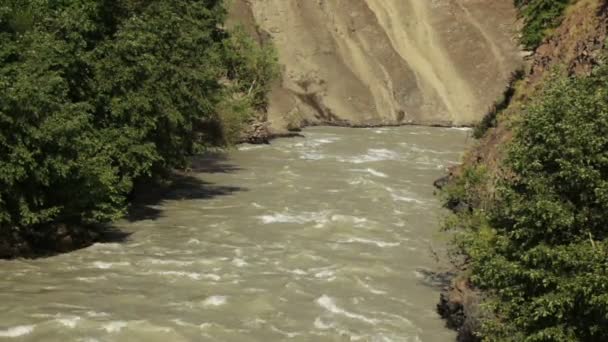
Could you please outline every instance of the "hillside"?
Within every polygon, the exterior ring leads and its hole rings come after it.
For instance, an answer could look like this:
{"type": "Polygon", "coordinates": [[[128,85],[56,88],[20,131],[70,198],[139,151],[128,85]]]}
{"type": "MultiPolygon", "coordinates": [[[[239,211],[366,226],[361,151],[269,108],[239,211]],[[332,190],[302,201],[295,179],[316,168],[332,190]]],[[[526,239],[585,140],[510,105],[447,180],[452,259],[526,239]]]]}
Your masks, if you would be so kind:
{"type": "Polygon", "coordinates": [[[271,39],[278,49],[283,79],[275,85],[270,97],[268,118],[274,129],[280,131],[287,127],[294,128],[308,124],[368,125],[397,124],[470,125],[478,121],[505,86],[511,73],[520,65],[520,56],[515,37],[516,12],[511,1],[461,0],[419,1],[384,0],[324,1],[268,0],[257,1],[237,0],[232,3],[231,16],[233,21],[244,23],[253,31],[257,31],[261,39],[271,39]]]}
{"type": "Polygon", "coordinates": [[[544,2],[519,0],[522,19],[527,25],[522,36],[534,50],[522,72],[512,80],[510,87],[474,132],[480,138],[459,167],[455,168],[447,178],[435,184],[442,187],[445,204],[455,212],[445,223],[445,228],[454,235],[453,261],[459,273],[450,290],[443,295],[438,309],[452,327],[460,329],[459,341],[605,341],[608,336],[608,300],[606,286],[608,275],[606,204],[608,146],[606,142],[608,77],[605,61],[605,48],[608,24],[608,8],[605,1],[593,0],[544,2]]]}

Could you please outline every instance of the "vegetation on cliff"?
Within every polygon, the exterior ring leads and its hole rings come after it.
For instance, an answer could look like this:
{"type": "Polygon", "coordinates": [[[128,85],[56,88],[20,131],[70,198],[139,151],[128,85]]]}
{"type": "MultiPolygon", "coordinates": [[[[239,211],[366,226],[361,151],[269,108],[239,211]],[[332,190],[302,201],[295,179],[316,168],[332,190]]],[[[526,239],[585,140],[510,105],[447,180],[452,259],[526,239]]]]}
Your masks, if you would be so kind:
{"type": "MultiPolygon", "coordinates": [[[[472,286],[481,305],[466,310],[468,326],[463,328],[461,337],[470,337],[470,328],[483,341],[605,341],[608,336],[608,73],[605,24],[608,19],[606,1],[571,1],[571,7],[559,9],[564,16],[563,22],[531,57],[529,69],[523,79],[511,85],[513,97],[497,110],[489,123],[479,127],[476,133],[481,140],[465,159],[464,165],[454,172],[454,177],[445,190],[445,202],[455,213],[446,222],[445,227],[454,233],[454,259],[462,270],[459,280],[472,286]]],[[[555,17],[554,7],[548,6],[546,15],[555,17]]],[[[543,2],[549,6],[558,2],[543,2]]]]}
{"type": "Polygon", "coordinates": [[[449,201],[465,201],[471,210],[462,210],[448,226],[461,228],[456,240],[460,252],[465,259],[472,283],[487,294],[485,304],[486,314],[481,317],[480,335],[489,341],[603,341],[608,335],[608,78],[608,67],[602,65],[590,77],[554,77],[522,114],[522,120],[516,126],[514,138],[507,148],[507,156],[503,163],[502,174],[489,189],[484,166],[470,166],[451,187],[449,201]]]}
{"type": "Polygon", "coordinates": [[[574,0],[514,0],[516,5],[520,10],[520,14],[523,19],[524,25],[522,29],[521,43],[528,49],[535,49],[544,39],[551,29],[557,27],[560,23],[564,9],[574,0]]]}
{"type": "Polygon", "coordinates": [[[22,240],[31,240],[53,231],[54,226],[88,226],[110,221],[123,215],[127,207],[127,198],[135,183],[146,178],[162,177],[169,169],[185,167],[188,156],[212,146],[223,146],[236,140],[243,124],[250,120],[255,111],[264,107],[269,83],[276,73],[274,52],[266,47],[260,47],[240,31],[231,33],[223,28],[226,12],[221,0],[95,1],[7,0],[0,5],[0,245],[22,240]]]}

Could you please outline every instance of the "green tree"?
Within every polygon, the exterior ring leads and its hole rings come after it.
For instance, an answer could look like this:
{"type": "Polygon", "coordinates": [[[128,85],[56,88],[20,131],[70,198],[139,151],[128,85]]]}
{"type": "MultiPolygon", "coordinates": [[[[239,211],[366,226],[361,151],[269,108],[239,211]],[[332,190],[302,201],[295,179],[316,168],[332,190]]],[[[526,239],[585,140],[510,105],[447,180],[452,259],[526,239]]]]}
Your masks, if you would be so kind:
{"type": "Polygon", "coordinates": [[[121,216],[128,205],[127,198],[137,180],[165,175],[169,169],[186,167],[188,156],[210,147],[235,142],[234,136],[256,111],[264,109],[269,84],[276,73],[276,59],[270,47],[258,45],[240,32],[230,32],[223,29],[226,11],[221,0],[121,0],[117,1],[75,0],[7,0],[0,5],[0,241],[16,235],[24,239],[43,239],[49,228],[63,223],[72,226],[87,226],[107,222],[121,216]]]}
{"type": "MultiPolygon", "coordinates": [[[[470,213],[463,213],[453,226],[466,227],[456,242],[468,260],[472,282],[488,294],[485,304],[487,315],[483,316],[480,334],[488,341],[604,341],[608,335],[608,66],[601,66],[589,77],[556,77],[548,82],[548,86],[526,110],[508,149],[508,156],[504,163],[506,177],[499,182],[493,201],[482,209],[478,207],[470,213]]],[[[461,182],[473,182],[466,187],[471,190],[478,179],[466,179],[461,182]]]]}

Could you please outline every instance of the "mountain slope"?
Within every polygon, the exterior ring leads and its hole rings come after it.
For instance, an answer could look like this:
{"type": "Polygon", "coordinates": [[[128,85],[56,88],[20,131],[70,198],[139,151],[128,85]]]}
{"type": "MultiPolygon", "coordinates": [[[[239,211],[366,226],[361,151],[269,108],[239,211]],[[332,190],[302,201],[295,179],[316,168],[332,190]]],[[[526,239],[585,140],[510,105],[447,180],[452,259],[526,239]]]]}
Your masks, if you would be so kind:
{"type": "Polygon", "coordinates": [[[479,120],[495,98],[501,93],[511,73],[520,63],[520,56],[513,36],[516,11],[510,1],[470,0],[445,0],[433,1],[411,0],[336,0],[314,1],[282,0],[234,0],[231,12],[234,20],[256,28],[262,39],[270,37],[278,50],[284,76],[272,94],[268,115],[273,127],[278,130],[289,126],[298,127],[304,124],[333,124],[356,125],[401,124],[469,125],[479,120]]]}

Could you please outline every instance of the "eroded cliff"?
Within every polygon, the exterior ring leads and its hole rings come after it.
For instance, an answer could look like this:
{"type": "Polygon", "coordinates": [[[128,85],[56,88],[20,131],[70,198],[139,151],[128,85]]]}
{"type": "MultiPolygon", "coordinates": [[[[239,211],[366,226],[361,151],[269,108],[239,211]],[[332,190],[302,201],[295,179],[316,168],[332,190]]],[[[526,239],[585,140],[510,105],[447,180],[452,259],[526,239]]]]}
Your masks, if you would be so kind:
{"type": "Polygon", "coordinates": [[[231,7],[231,16],[233,20],[255,29],[261,39],[271,39],[277,48],[282,69],[282,78],[276,85],[271,95],[268,118],[276,131],[286,127],[320,123],[358,125],[401,124],[467,125],[478,121],[504,88],[511,73],[521,63],[514,33],[516,14],[511,1],[475,0],[233,0],[231,7]]]}

